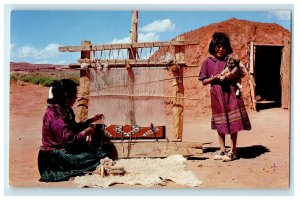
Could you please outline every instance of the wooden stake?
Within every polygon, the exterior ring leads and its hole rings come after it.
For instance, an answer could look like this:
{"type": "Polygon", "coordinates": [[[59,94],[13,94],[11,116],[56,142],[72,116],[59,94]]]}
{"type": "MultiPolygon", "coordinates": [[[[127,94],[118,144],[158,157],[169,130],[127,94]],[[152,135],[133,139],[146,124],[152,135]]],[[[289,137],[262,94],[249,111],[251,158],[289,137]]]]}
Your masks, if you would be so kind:
{"type": "Polygon", "coordinates": [[[256,104],[256,100],[255,95],[256,97],[255,88],[256,88],[254,83],[253,85],[253,81],[255,84],[254,73],[255,73],[254,66],[254,43],[252,42],[250,42],[250,53],[249,57],[250,63],[249,61],[250,67],[250,77],[249,75],[250,79],[249,82],[250,90],[252,105],[253,109],[256,110],[257,110],[256,104]]]}
{"type": "MultiPolygon", "coordinates": [[[[178,139],[180,140],[182,139],[183,129],[183,108],[184,98],[183,100],[184,94],[183,79],[179,77],[183,77],[183,68],[179,68],[175,70],[173,68],[172,73],[174,77],[172,84],[173,82],[173,96],[177,97],[173,100],[173,135],[174,139],[178,139]]],[[[184,58],[185,48],[180,46],[176,47],[175,48],[175,54],[176,60],[180,62],[184,60],[184,58]]],[[[184,39],[177,36],[176,41],[181,41],[184,39]]]]}
{"type": "Polygon", "coordinates": [[[282,93],[281,101],[282,103],[282,108],[289,109],[290,109],[290,86],[291,77],[290,68],[290,43],[289,38],[285,37],[284,40],[284,46],[282,52],[282,57],[280,69],[281,81],[282,89],[281,87],[282,93]]]}
{"type": "MultiPolygon", "coordinates": [[[[80,72],[80,84],[79,88],[78,105],[78,113],[79,121],[83,121],[88,118],[88,110],[89,92],[89,81],[90,83],[89,76],[89,69],[85,70],[81,69],[80,72]]],[[[90,59],[90,51],[81,51],[81,59],[86,59],[84,58],[90,59]]],[[[89,46],[90,46],[91,42],[89,41],[82,41],[81,45],[84,47],[89,46]]]]}

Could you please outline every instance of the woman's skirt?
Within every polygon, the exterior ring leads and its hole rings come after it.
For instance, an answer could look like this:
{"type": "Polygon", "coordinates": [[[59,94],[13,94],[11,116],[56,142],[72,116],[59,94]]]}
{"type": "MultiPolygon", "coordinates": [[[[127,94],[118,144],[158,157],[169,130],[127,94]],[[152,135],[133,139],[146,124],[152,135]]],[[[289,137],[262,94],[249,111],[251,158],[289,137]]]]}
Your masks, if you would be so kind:
{"type": "Polygon", "coordinates": [[[71,177],[82,175],[86,172],[94,171],[100,163],[100,159],[109,156],[107,152],[103,150],[97,153],[85,152],[73,154],[74,153],[69,153],[65,150],[54,150],[48,151],[40,150],[38,157],[38,168],[41,176],[40,181],[45,182],[55,182],[68,180],[71,177]]]}

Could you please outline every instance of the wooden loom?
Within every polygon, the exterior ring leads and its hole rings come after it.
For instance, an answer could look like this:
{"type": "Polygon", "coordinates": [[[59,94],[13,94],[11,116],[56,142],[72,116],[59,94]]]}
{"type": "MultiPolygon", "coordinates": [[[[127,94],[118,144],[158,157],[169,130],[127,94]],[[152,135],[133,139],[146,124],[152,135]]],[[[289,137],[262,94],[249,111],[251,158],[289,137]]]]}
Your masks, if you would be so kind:
{"type": "Polygon", "coordinates": [[[120,158],[137,157],[166,157],[173,154],[181,154],[185,156],[200,156],[202,153],[202,144],[199,142],[182,142],[183,128],[183,106],[184,96],[183,81],[179,81],[183,74],[183,67],[187,67],[184,60],[185,48],[186,45],[197,45],[198,42],[189,41],[189,42],[183,40],[179,36],[175,41],[163,42],[156,42],[138,43],[134,33],[136,33],[135,29],[134,18],[132,27],[131,44],[106,44],[94,45],[89,41],[82,41],[81,46],[70,46],[60,47],[58,51],[65,52],[81,52],[81,57],[76,64],[70,64],[69,67],[74,68],[80,68],[80,80],[78,104],[79,108],[78,115],[81,121],[87,119],[88,115],[90,91],[90,86],[89,69],[105,65],[109,68],[123,68],[127,70],[130,82],[128,87],[131,92],[128,98],[133,98],[133,88],[134,74],[132,68],[145,67],[166,67],[170,69],[172,73],[172,77],[173,99],[173,138],[169,139],[165,138],[165,126],[156,126],[152,124],[148,127],[140,127],[135,124],[134,115],[131,111],[133,105],[129,103],[129,114],[125,125],[111,125],[105,128],[106,137],[110,139],[116,151],[116,157],[120,158]],[[170,48],[174,48],[175,60],[171,62],[159,61],[155,59],[141,59],[139,53],[139,49],[152,48],[170,48]],[[113,50],[121,51],[128,50],[128,59],[95,59],[91,59],[91,53],[107,51],[113,50]],[[81,68],[84,64],[85,68],[81,68]]]}

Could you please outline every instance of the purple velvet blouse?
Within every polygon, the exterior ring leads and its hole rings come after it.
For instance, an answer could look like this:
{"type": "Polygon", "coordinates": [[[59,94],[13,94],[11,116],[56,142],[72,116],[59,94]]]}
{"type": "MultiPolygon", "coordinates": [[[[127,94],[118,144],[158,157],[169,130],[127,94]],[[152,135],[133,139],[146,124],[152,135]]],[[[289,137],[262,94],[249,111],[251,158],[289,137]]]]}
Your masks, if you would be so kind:
{"type": "Polygon", "coordinates": [[[75,121],[75,116],[72,108],[67,107],[63,107],[57,104],[49,104],[46,110],[43,118],[42,137],[42,144],[41,149],[43,150],[66,149],[71,148],[75,148],[82,145],[86,142],[85,137],[83,133],[84,128],[86,128],[89,124],[77,123],[75,121]]]}

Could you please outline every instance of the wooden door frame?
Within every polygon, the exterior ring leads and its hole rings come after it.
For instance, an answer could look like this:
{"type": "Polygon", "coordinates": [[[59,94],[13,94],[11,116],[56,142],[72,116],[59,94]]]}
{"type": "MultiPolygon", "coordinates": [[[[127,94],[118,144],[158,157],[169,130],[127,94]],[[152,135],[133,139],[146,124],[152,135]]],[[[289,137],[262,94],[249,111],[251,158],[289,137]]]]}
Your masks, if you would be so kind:
{"type": "MultiPolygon", "coordinates": [[[[250,48],[249,57],[249,73],[251,81],[250,79],[249,83],[250,81],[250,88],[251,98],[253,109],[257,111],[257,102],[255,96],[256,98],[256,91],[255,72],[255,63],[256,47],[259,46],[279,47],[282,47],[281,59],[280,72],[282,72],[284,57],[283,59],[284,45],[282,44],[278,44],[260,43],[250,42],[250,45],[249,50],[250,48]]],[[[280,76],[282,77],[282,75],[280,76]]],[[[281,79],[282,82],[282,78],[281,79]]]]}

